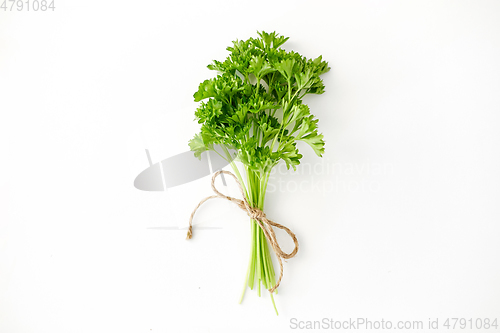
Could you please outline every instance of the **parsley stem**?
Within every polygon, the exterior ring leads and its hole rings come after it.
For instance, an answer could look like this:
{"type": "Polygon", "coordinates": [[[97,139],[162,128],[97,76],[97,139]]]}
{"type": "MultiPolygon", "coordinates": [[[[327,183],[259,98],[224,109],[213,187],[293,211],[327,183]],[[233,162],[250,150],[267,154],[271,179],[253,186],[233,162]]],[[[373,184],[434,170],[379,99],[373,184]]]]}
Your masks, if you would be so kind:
{"type": "MultiPolygon", "coordinates": [[[[257,282],[257,291],[259,298],[261,295],[261,284],[266,289],[271,288],[275,283],[275,273],[266,237],[263,232],[257,221],[250,219],[251,227],[251,241],[250,258],[245,279],[244,289],[240,299],[240,303],[242,302],[247,285],[251,290],[257,282]]],[[[245,165],[245,170],[247,181],[247,200],[251,206],[263,209],[266,190],[270,175],[270,171],[262,172],[254,171],[245,165]]],[[[271,293],[271,299],[276,312],[278,314],[272,293],[271,293]]]]}

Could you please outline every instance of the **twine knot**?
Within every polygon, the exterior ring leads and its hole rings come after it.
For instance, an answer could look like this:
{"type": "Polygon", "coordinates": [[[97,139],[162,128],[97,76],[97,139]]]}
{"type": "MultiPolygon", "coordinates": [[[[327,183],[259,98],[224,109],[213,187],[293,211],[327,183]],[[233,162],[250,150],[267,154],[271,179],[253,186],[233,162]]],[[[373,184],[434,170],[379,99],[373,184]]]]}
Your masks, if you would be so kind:
{"type": "Polygon", "coordinates": [[[193,233],[192,222],[194,215],[199,207],[208,200],[216,198],[220,198],[228,200],[238,205],[243,210],[247,212],[247,214],[251,219],[256,221],[273,249],[280,265],[280,275],[278,280],[274,286],[268,290],[273,293],[279,285],[283,276],[283,266],[282,259],[289,259],[295,256],[298,251],[298,242],[296,236],[291,230],[284,226],[267,219],[266,214],[260,209],[256,207],[251,207],[246,199],[242,186],[234,174],[228,171],[220,170],[213,175],[211,182],[212,189],[216,195],[209,196],[202,200],[200,202],[193,211],[190,217],[188,230],[186,239],[191,239],[193,233]],[[214,185],[216,177],[223,173],[231,176],[235,179],[244,200],[237,199],[233,197],[227,196],[219,192],[214,185]],[[291,253],[287,253],[282,250],[277,241],[275,233],[272,227],[275,227],[286,231],[293,240],[295,247],[291,253]]]}
{"type": "Polygon", "coordinates": [[[258,208],[254,208],[252,206],[248,212],[248,216],[252,219],[257,220],[261,220],[264,218],[266,218],[266,214],[261,210],[258,208]]]}

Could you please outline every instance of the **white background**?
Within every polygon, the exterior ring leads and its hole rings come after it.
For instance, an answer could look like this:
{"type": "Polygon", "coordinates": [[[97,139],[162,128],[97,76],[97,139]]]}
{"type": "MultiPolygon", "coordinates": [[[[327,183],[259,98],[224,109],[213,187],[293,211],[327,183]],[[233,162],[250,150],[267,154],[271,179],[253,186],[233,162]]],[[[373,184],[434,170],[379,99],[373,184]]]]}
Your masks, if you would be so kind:
{"type": "MultiPolygon", "coordinates": [[[[500,1],[207,1],[201,2],[131,1],[55,1],[55,12],[0,12],[0,332],[289,332],[292,317],[302,321],[332,318],[339,320],[362,317],[372,320],[423,320],[439,318],[441,324],[447,317],[500,318],[500,153],[500,1]],[[291,37],[285,46],[311,58],[322,54],[333,70],[324,75],[326,94],[306,98],[327,141],[324,167],[308,147],[303,147],[304,161],[313,171],[300,168],[296,174],[276,174],[266,201],[267,215],[294,230],[301,245],[298,255],[285,264],[285,276],[275,300],[281,315],[275,315],[267,292],[260,298],[249,290],[242,304],[238,304],[249,254],[249,223],[243,212],[226,202],[212,202],[198,212],[196,224],[222,227],[217,230],[200,230],[191,241],[185,241],[184,231],[149,229],[185,225],[194,205],[210,192],[208,177],[163,193],[142,192],[132,187],[135,176],[148,166],[144,149],[149,147],[154,162],[187,150],[187,142],[197,130],[192,95],[201,81],[214,75],[205,67],[214,59],[224,60],[231,40],[255,37],[257,30],[273,31],[291,37]],[[295,189],[300,183],[327,185],[295,189]],[[279,182],[293,184],[279,191],[279,182]]],[[[291,241],[279,235],[285,249],[291,250],[291,241]]],[[[227,193],[238,195],[232,184],[227,193]]]]}

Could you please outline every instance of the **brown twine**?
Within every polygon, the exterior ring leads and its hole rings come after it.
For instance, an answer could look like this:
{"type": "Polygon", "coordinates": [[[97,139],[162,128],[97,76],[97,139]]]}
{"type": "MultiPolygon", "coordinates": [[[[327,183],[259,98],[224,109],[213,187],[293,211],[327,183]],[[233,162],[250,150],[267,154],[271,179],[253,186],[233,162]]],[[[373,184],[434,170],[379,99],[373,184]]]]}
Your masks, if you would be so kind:
{"type": "Polygon", "coordinates": [[[211,185],[213,191],[216,195],[209,196],[200,201],[200,202],[193,211],[190,217],[188,230],[186,239],[191,239],[193,231],[192,222],[194,216],[197,210],[202,204],[211,199],[217,198],[226,199],[238,205],[241,209],[246,211],[249,217],[257,222],[259,226],[262,230],[266,238],[269,242],[275,253],[280,265],[280,275],[278,281],[273,287],[269,289],[269,292],[274,292],[279,285],[283,276],[283,266],[282,259],[289,259],[295,256],[298,250],[298,242],[296,236],[291,230],[284,226],[269,220],[261,209],[255,207],[251,207],[246,199],[242,186],[234,174],[228,171],[220,170],[215,173],[212,178],[211,185]],[[216,177],[223,173],[231,176],[235,179],[244,200],[237,199],[233,197],[227,196],[219,192],[216,188],[214,184],[216,177]],[[294,250],[290,253],[285,253],[278,244],[275,233],[272,227],[280,228],[288,233],[292,239],[295,245],[294,250]]]}

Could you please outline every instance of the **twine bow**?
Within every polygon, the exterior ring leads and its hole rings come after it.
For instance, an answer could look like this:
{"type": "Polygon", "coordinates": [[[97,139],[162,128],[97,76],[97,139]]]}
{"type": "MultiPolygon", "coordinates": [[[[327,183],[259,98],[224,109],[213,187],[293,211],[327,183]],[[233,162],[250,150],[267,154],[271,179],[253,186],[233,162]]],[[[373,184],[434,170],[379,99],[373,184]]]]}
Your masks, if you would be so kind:
{"type": "Polygon", "coordinates": [[[228,171],[220,170],[215,173],[212,178],[211,183],[212,190],[216,194],[205,198],[196,206],[190,217],[188,230],[186,239],[191,239],[193,231],[192,222],[194,216],[198,208],[205,202],[211,199],[217,198],[226,199],[238,205],[242,210],[246,211],[249,217],[257,222],[274,251],[280,266],[280,275],[278,280],[274,286],[268,290],[273,293],[279,285],[283,276],[283,266],[282,259],[289,259],[295,256],[298,251],[298,242],[296,236],[291,230],[284,226],[269,220],[261,209],[255,207],[251,207],[246,199],[242,186],[234,174],[228,171]],[[235,179],[244,200],[237,199],[233,197],[227,196],[219,192],[214,185],[216,177],[223,173],[231,176],[235,179]],[[295,244],[295,248],[291,253],[287,253],[282,250],[277,241],[275,233],[272,227],[276,227],[285,231],[289,234],[295,244]]]}

